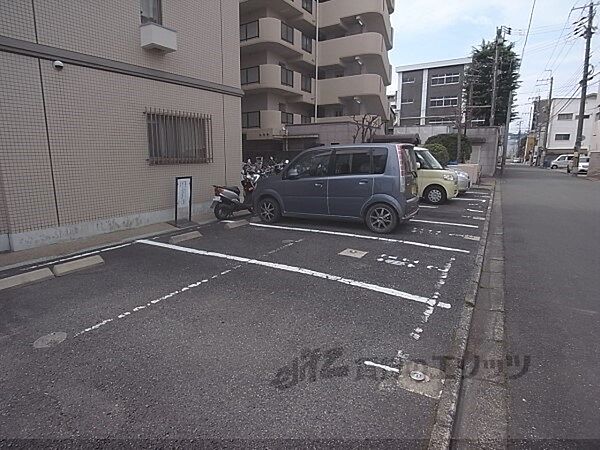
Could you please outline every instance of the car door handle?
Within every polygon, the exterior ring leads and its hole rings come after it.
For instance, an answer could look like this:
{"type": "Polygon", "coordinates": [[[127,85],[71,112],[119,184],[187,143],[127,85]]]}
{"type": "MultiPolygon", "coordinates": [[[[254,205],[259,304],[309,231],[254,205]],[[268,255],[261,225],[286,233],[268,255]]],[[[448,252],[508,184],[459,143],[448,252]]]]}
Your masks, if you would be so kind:
{"type": "Polygon", "coordinates": [[[321,183],[315,183],[314,186],[317,187],[323,187],[323,184],[321,183]]]}
{"type": "Polygon", "coordinates": [[[359,180],[359,185],[361,185],[368,184],[369,182],[369,180],[367,179],[363,179],[359,180]]]}

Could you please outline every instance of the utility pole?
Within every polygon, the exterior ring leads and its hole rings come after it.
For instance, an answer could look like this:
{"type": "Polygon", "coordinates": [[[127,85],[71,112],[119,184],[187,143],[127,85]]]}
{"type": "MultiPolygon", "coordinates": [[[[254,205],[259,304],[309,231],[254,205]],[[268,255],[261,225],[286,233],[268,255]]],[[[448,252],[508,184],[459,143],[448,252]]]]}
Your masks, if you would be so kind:
{"type": "Polygon", "coordinates": [[[552,104],[552,100],[553,88],[554,77],[552,75],[550,78],[550,86],[548,100],[546,122],[544,139],[541,162],[543,167],[546,156],[547,151],[548,139],[550,127],[551,116],[552,108],[551,109],[552,104]]]}
{"type": "Polygon", "coordinates": [[[318,99],[319,77],[319,65],[318,61],[319,51],[319,42],[320,38],[319,31],[319,2],[317,1],[314,6],[315,8],[315,23],[316,27],[315,44],[315,94],[314,117],[314,123],[317,124],[318,114],[318,99]]]}
{"type": "Polygon", "coordinates": [[[579,35],[586,39],[585,57],[584,61],[583,76],[581,83],[581,95],[577,131],[571,170],[573,176],[577,176],[579,160],[579,155],[583,138],[583,131],[585,111],[587,92],[587,87],[589,79],[590,51],[592,37],[594,33],[593,21],[595,13],[594,7],[594,3],[590,2],[587,6],[573,9],[580,9],[589,8],[588,12],[587,23],[583,32],[579,35]]]}
{"type": "Polygon", "coordinates": [[[495,126],[495,116],[497,93],[498,76],[499,54],[500,46],[502,39],[502,27],[497,27],[497,33],[495,43],[495,54],[493,68],[493,83],[492,90],[491,109],[489,126],[495,126]]]}
{"type": "Polygon", "coordinates": [[[503,174],[506,161],[508,141],[509,139],[509,131],[512,114],[513,93],[512,90],[509,94],[508,105],[505,127],[504,138],[503,143],[501,165],[501,174],[503,174]]]}
{"type": "Polygon", "coordinates": [[[467,131],[469,123],[469,122],[472,118],[473,88],[473,81],[471,80],[469,84],[469,91],[468,96],[467,107],[465,113],[465,118],[464,135],[466,138],[467,134],[467,131]]]}

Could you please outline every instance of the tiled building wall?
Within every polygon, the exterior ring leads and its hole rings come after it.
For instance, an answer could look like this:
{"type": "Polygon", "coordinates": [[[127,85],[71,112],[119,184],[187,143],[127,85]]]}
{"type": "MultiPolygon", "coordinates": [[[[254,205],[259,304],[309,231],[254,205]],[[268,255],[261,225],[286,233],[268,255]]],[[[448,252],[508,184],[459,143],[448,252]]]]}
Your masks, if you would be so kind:
{"type": "MultiPolygon", "coordinates": [[[[0,52],[1,75],[0,80],[0,206],[0,239],[8,233],[20,249],[67,239],[172,219],[175,176],[193,176],[193,200],[196,211],[206,208],[212,195],[211,183],[238,183],[241,163],[241,101],[239,97],[69,64],[60,71],[53,69],[52,61],[0,52]],[[149,166],[145,110],[149,107],[212,115],[213,163],[149,166]]],[[[239,36],[237,0],[191,0],[163,1],[164,25],[178,31],[178,51],[169,54],[141,49],[139,33],[139,0],[84,1],[34,0],[39,43],[156,69],[239,88],[239,36]]],[[[8,2],[0,1],[0,35],[35,42],[32,0],[12,0],[8,2]]]]}
{"type": "MultiPolygon", "coordinates": [[[[178,48],[176,52],[165,54],[158,51],[144,51],[140,45],[140,0],[107,0],[99,1],[77,0],[34,0],[38,39],[41,44],[141,66],[220,83],[225,72],[231,78],[236,59],[235,53],[227,53],[229,56],[222,67],[221,36],[228,50],[232,50],[233,39],[240,33],[237,23],[239,1],[235,0],[175,0],[163,1],[163,26],[177,31],[178,48]],[[221,26],[221,12],[220,3],[222,3],[224,24],[221,26]]],[[[1,1],[0,12],[7,12],[0,15],[0,33],[12,37],[34,41],[31,0],[1,1]]],[[[236,43],[239,47],[239,38],[236,43]]]]}
{"type": "Polygon", "coordinates": [[[173,208],[175,176],[194,176],[194,203],[209,201],[212,194],[211,184],[225,183],[225,158],[229,161],[227,181],[236,182],[240,164],[240,99],[200,90],[98,70],[68,65],[61,71],[55,71],[51,61],[41,61],[57,205],[54,200],[40,89],[37,59],[1,53],[0,59],[11,96],[0,108],[2,123],[0,141],[4,183],[10,214],[12,234],[55,226],[62,226],[173,208]],[[153,166],[147,164],[148,152],[146,120],[144,112],[147,107],[212,115],[214,162],[207,164],[153,166]],[[224,119],[229,128],[225,132],[224,119]],[[57,222],[56,207],[60,215],[57,222]]]}
{"type": "Polygon", "coordinates": [[[58,226],[56,213],[45,123],[38,63],[37,59],[8,53],[0,53],[0,65],[2,69],[2,76],[0,80],[0,161],[0,174],[4,188],[5,204],[8,211],[10,231],[23,231],[25,228],[36,229],[58,226]]]}

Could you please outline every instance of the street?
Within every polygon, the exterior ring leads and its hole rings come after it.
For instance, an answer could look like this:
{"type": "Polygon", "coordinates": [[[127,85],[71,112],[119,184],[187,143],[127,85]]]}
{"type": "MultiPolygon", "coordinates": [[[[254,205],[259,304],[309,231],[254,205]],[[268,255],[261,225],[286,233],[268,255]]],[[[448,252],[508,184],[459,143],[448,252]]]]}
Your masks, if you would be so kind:
{"type": "MultiPolygon", "coordinates": [[[[416,218],[390,235],[378,236],[368,232],[362,224],[285,220],[271,227],[253,221],[242,227],[227,230],[221,222],[198,227],[202,238],[170,245],[168,234],[103,251],[104,266],[3,292],[0,307],[1,370],[0,433],[4,438],[163,439],[242,439],[245,446],[265,447],[266,440],[295,439],[303,441],[328,440],[332,443],[373,440],[372,446],[393,446],[400,441],[426,447],[434,423],[443,383],[443,357],[450,353],[491,199],[491,190],[483,187],[439,207],[425,206],[416,218]],[[411,361],[421,363],[425,374],[442,374],[435,389],[412,388],[397,381],[401,367],[411,361]],[[54,345],[42,345],[50,333],[57,339],[54,345]]],[[[19,268],[1,273],[5,277],[29,268],[19,268]]]]}
{"type": "Polygon", "coordinates": [[[531,366],[527,375],[509,382],[509,439],[519,442],[524,439],[546,439],[577,440],[574,445],[586,445],[585,439],[599,439],[598,416],[600,409],[600,387],[597,376],[600,371],[599,280],[600,254],[600,183],[568,176],[559,172],[519,166],[510,166],[501,182],[503,201],[505,264],[505,291],[507,354],[531,355],[531,366]]]}

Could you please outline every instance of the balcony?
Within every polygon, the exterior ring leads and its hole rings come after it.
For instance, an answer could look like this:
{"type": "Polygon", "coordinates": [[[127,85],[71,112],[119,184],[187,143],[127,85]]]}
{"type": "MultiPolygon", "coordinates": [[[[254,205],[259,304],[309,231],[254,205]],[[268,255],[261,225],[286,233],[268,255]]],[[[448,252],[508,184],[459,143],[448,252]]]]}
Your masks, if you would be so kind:
{"type": "Polygon", "coordinates": [[[260,72],[259,82],[241,85],[244,92],[248,94],[256,94],[268,91],[289,97],[287,101],[290,103],[301,103],[314,104],[315,80],[311,79],[311,92],[302,91],[302,74],[298,72],[293,72],[293,86],[286,85],[282,83],[281,66],[274,64],[266,64],[259,66],[259,74],[260,72]]]}
{"type": "Polygon", "coordinates": [[[388,54],[383,37],[379,33],[371,32],[354,35],[319,42],[319,67],[334,66],[340,66],[344,67],[353,64],[357,64],[357,56],[365,68],[367,73],[374,73],[382,76],[386,86],[391,83],[392,69],[388,58],[388,54]]]}
{"type": "Polygon", "coordinates": [[[177,51],[177,35],[176,31],[167,28],[155,23],[147,23],[140,26],[140,35],[141,47],[145,49],[155,49],[160,50],[166,53],[177,51]]]}
{"type": "Polygon", "coordinates": [[[324,105],[345,104],[360,103],[361,114],[374,114],[379,115],[387,119],[389,118],[389,104],[387,98],[385,85],[381,76],[374,74],[357,75],[319,80],[318,93],[318,105],[324,105]]]}
{"type": "Polygon", "coordinates": [[[382,35],[385,40],[386,47],[389,51],[393,45],[393,30],[391,24],[388,6],[389,0],[364,0],[358,1],[333,0],[319,4],[319,27],[326,31],[329,28],[340,28],[345,31],[352,28],[361,23],[364,32],[376,32],[382,35]]]}
{"type": "Polygon", "coordinates": [[[308,52],[302,48],[302,33],[299,29],[294,29],[294,38],[292,43],[282,39],[282,23],[279,19],[273,18],[262,18],[258,20],[258,36],[244,40],[240,42],[241,52],[252,53],[267,51],[274,51],[290,62],[295,62],[306,67],[307,70],[314,70],[315,60],[315,45],[313,39],[312,51],[308,52]]]}
{"type": "Polygon", "coordinates": [[[240,0],[240,13],[241,23],[244,23],[244,17],[248,17],[252,15],[257,11],[268,9],[276,11],[278,15],[285,18],[288,24],[308,34],[313,35],[315,31],[316,21],[314,13],[316,8],[316,2],[313,2],[313,14],[302,7],[302,0],[240,0]]]}

